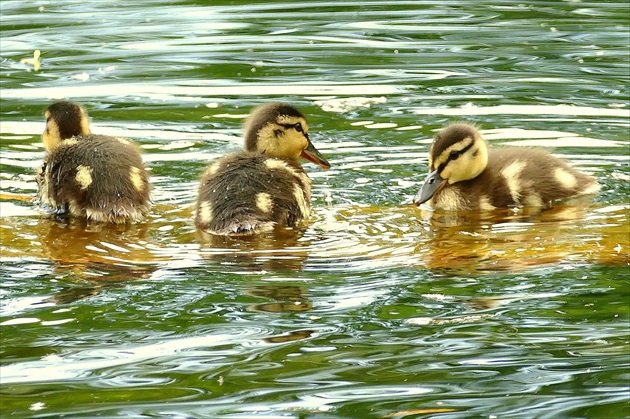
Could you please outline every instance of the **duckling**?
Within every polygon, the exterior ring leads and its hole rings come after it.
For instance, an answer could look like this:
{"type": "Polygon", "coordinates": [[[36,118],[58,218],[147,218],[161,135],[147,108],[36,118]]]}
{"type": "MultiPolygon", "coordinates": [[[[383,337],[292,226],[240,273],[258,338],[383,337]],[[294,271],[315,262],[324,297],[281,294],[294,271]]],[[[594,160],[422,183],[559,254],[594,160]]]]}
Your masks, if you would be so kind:
{"type": "Polygon", "coordinates": [[[439,133],[432,144],[429,154],[429,162],[430,172],[414,199],[414,204],[419,205],[430,200],[434,208],[445,210],[490,211],[497,208],[510,207],[547,207],[555,200],[596,193],[600,189],[596,179],[580,172],[566,163],[542,150],[517,147],[488,148],[488,144],[475,127],[461,122],[447,126],[439,133]]]}
{"type": "Polygon", "coordinates": [[[147,172],[138,147],[127,139],[108,136],[91,134],[87,113],[81,105],[66,100],[50,105],[45,112],[46,126],[42,139],[47,153],[42,166],[37,174],[38,196],[40,202],[51,206],[59,217],[71,216],[85,218],[89,221],[122,224],[141,220],[147,215],[150,205],[150,191],[147,172]]]}
{"type": "Polygon", "coordinates": [[[256,108],[247,119],[245,126],[245,150],[225,157],[209,165],[201,177],[195,209],[195,222],[198,228],[215,235],[246,236],[272,231],[275,227],[296,227],[310,215],[311,181],[299,162],[299,157],[316,164],[326,170],[331,166],[310,141],[308,133],[308,124],[304,116],[293,106],[281,103],[270,103],[256,108]]]}

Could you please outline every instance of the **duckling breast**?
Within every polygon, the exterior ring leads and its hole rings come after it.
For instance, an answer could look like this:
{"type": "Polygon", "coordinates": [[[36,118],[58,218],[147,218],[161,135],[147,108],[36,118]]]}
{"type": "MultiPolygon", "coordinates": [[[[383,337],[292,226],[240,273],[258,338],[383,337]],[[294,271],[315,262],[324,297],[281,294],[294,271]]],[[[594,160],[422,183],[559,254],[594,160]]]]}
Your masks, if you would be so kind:
{"type": "Polygon", "coordinates": [[[196,204],[195,222],[198,227],[214,234],[225,235],[248,235],[271,230],[277,226],[295,227],[310,215],[310,192],[311,182],[301,166],[283,160],[252,153],[239,153],[220,160],[209,166],[202,176],[196,204]]]}

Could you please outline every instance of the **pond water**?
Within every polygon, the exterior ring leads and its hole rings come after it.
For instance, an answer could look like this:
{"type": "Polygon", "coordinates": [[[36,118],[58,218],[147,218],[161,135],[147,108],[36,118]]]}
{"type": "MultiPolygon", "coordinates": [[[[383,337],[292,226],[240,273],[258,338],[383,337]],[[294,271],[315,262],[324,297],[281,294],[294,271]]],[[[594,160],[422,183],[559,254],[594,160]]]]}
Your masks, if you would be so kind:
{"type": "Polygon", "coordinates": [[[253,2],[127,1],[1,1],[1,155],[0,182],[1,411],[4,417],[352,418],[465,417],[511,418],[534,417],[630,417],[630,242],[629,34],[628,2],[491,0],[486,2],[422,1],[253,2]],[[198,178],[209,161],[240,149],[242,120],[254,106],[272,100],[292,103],[308,116],[312,141],[333,165],[329,172],[304,164],[313,181],[313,215],[305,232],[250,240],[215,240],[196,231],[191,219],[198,178]],[[541,213],[512,210],[485,215],[432,213],[409,205],[427,171],[427,148],[437,130],[453,120],[477,124],[492,145],[541,146],[597,177],[603,189],[595,199],[561,205],[541,213]],[[93,120],[93,132],[132,138],[141,146],[152,177],[154,207],[148,221],[126,227],[56,222],[34,207],[35,171],[43,157],[43,111],[53,100],[64,98],[84,103],[93,120]],[[41,51],[38,70],[32,60],[35,49],[41,51]]]}

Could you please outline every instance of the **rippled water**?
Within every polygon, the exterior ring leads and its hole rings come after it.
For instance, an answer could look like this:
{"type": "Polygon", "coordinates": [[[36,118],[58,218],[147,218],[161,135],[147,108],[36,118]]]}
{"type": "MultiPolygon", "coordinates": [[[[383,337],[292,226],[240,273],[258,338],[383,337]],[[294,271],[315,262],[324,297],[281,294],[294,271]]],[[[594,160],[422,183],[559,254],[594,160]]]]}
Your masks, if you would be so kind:
{"type": "Polygon", "coordinates": [[[629,229],[630,159],[628,73],[628,4],[577,1],[489,2],[227,2],[206,6],[185,2],[28,2],[1,1],[0,231],[1,235],[1,411],[8,417],[285,417],[316,418],[351,417],[629,417],[630,344],[629,229]],[[198,176],[210,160],[241,148],[241,122],[252,107],[272,99],[293,103],[309,117],[312,140],[333,165],[328,172],[306,164],[314,183],[313,218],[306,232],[253,240],[211,239],[195,231],[191,216],[198,176]],[[514,211],[482,215],[429,214],[409,204],[427,170],[427,149],[437,129],[459,119],[477,124],[492,144],[545,147],[598,178],[603,190],[594,201],[567,203],[540,214],[514,211]],[[154,208],[149,221],[124,228],[48,220],[31,202],[36,190],[34,171],[43,157],[43,110],[59,97],[83,102],[93,118],[93,132],[128,137],[140,144],[152,175],[154,208]],[[40,69],[26,60],[41,50],[40,69]]]}

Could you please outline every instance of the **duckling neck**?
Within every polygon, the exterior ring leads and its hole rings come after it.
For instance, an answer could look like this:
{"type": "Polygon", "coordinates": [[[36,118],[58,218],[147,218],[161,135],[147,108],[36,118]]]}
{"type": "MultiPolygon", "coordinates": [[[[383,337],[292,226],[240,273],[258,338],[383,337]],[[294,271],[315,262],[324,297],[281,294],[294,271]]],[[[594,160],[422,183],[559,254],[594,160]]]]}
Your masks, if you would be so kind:
{"type": "Polygon", "coordinates": [[[290,166],[301,171],[303,171],[304,170],[298,159],[295,159],[287,157],[271,156],[266,156],[269,158],[273,158],[279,160],[280,160],[286,163],[290,166]]]}

